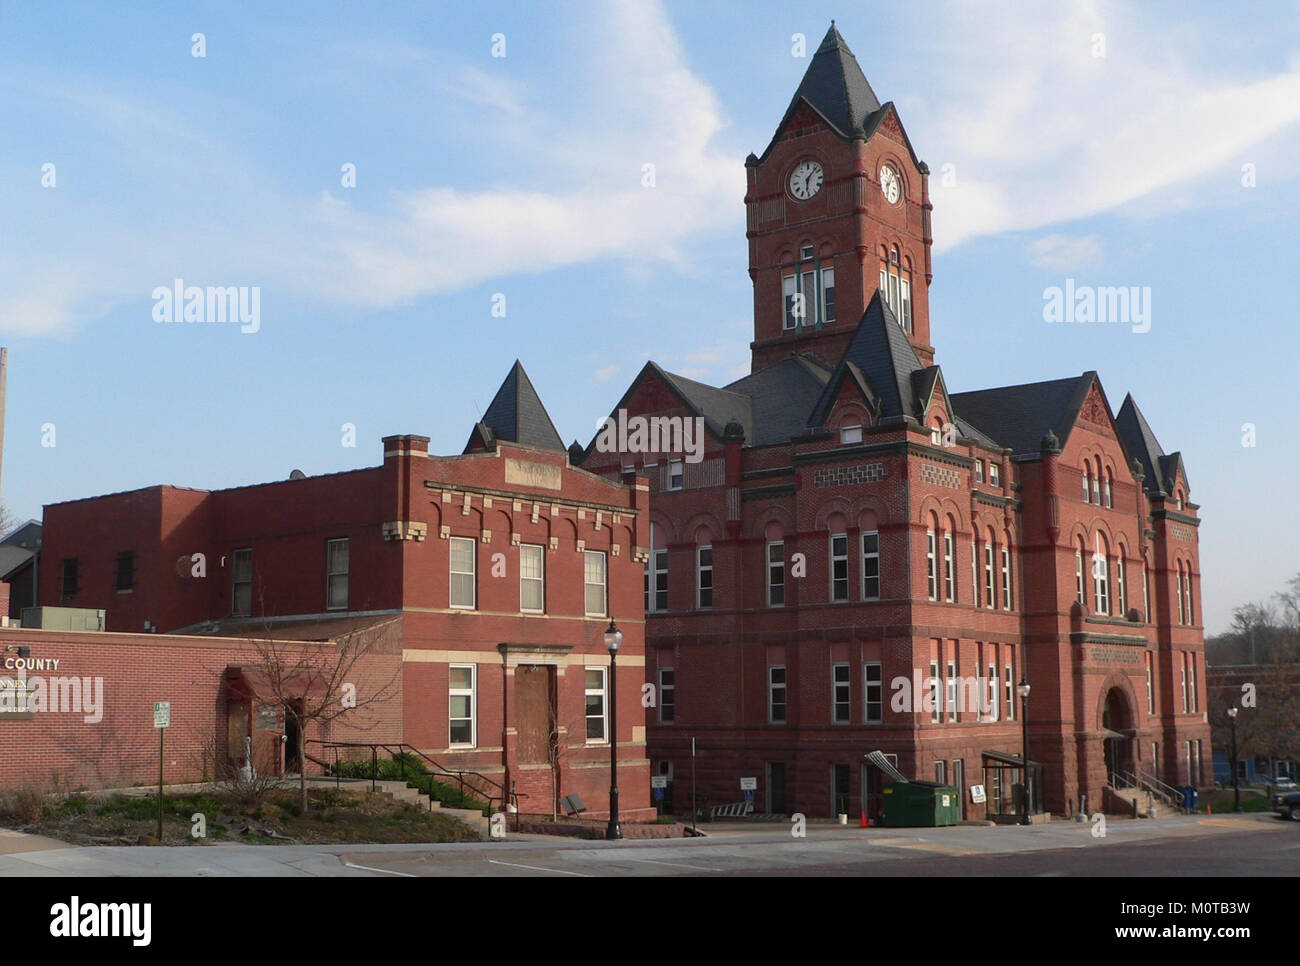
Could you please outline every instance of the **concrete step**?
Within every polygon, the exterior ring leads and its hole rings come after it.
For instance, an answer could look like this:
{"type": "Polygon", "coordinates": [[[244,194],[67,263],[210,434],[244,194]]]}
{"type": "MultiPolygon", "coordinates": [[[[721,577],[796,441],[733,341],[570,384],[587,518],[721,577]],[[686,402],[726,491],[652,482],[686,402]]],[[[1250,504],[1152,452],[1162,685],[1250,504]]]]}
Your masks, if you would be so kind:
{"type": "Polygon", "coordinates": [[[441,802],[435,801],[431,805],[429,796],[399,780],[380,780],[375,783],[376,792],[388,795],[395,800],[408,802],[423,810],[439,809],[441,813],[460,821],[486,836],[489,832],[490,822],[481,812],[475,809],[450,808],[442,806],[441,802]]]}

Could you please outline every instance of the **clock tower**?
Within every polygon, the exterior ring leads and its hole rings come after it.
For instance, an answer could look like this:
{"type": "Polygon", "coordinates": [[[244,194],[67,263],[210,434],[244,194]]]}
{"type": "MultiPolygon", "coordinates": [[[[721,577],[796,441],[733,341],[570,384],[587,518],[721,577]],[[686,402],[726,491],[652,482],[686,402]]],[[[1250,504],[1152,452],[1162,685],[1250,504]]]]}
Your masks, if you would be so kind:
{"type": "Polygon", "coordinates": [[[916,157],[892,102],[880,103],[849,48],[832,22],[765,152],[748,156],[746,201],[749,271],[754,287],[754,340],[751,344],[753,372],[792,354],[811,352],[832,365],[838,360],[877,289],[925,365],[933,363],[928,311],[928,288],[932,275],[928,167],[916,157]]]}

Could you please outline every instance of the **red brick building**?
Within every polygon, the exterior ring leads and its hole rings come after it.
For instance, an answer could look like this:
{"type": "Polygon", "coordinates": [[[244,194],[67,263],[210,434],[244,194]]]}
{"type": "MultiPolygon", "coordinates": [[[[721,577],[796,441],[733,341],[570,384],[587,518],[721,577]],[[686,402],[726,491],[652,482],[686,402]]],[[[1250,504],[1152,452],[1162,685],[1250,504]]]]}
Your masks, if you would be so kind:
{"type": "Polygon", "coordinates": [[[646,365],[618,404],[615,415],[698,420],[705,439],[702,455],[656,433],[592,440],[582,465],[598,474],[647,476],[651,492],[645,585],[648,675],[661,700],[649,716],[651,769],[674,778],[680,811],[695,737],[699,788],[714,802],[740,800],[739,778],[758,778],[758,810],[822,815],[876,808],[880,773],[863,760],[873,750],[892,756],[906,776],[959,784],[967,816],[983,816],[968,787],[984,783],[991,804],[1011,797],[1004,766],[1023,751],[1019,681],[1028,681],[1029,758],[1043,765],[1039,803],[1064,812],[1086,794],[1090,811],[1102,806],[1111,776],[1142,773],[1175,784],[1208,780],[1196,507],[1179,454],[1165,454],[1130,396],[1115,415],[1096,372],[1027,385],[951,394],[935,358],[928,301],[932,272],[928,167],[918,159],[892,102],[880,103],[833,24],[764,153],[747,158],[747,233],[755,307],[751,375],[718,389],[646,365]],[[998,699],[983,712],[974,707],[985,694],[998,699]],[[932,677],[937,707],[922,700],[932,677]]]}
{"type": "Polygon", "coordinates": [[[617,723],[623,815],[632,820],[651,815],[640,686],[645,676],[641,577],[648,497],[646,481],[612,482],[575,467],[521,366],[516,363],[459,457],[429,455],[427,436],[386,436],[382,466],[212,492],[163,486],[46,506],[40,580],[42,605],[105,609],[107,631],[262,637],[283,625],[327,627],[333,619],[395,619],[399,627],[402,676],[401,718],[371,741],[405,741],[449,768],[472,769],[519,793],[521,810],[550,813],[553,795],[579,794],[594,817],[608,808],[611,693],[603,634],[613,617],[624,635],[617,662],[620,703],[617,723]]]}

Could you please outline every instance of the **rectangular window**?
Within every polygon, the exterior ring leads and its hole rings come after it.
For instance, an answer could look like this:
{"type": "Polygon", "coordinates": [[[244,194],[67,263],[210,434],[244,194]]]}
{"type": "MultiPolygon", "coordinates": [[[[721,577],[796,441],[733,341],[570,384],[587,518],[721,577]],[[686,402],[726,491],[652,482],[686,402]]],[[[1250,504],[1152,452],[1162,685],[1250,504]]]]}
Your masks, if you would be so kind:
{"type": "Polygon", "coordinates": [[[879,537],[878,531],[869,531],[861,533],[862,551],[862,600],[878,600],[880,596],[880,570],[879,537]]]}
{"type": "Polygon", "coordinates": [[[449,671],[449,746],[454,747],[474,747],[476,743],[476,698],[475,691],[476,665],[451,665],[449,671]]]}
{"type": "Polygon", "coordinates": [[[864,666],[864,723],[883,723],[883,677],[882,664],[878,662],[866,662],[864,666]]]}
{"type": "Polygon", "coordinates": [[[984,549],[985,591],[985,608],[993,609],[996,605],[996,594],[994,572],[994,546],[990,543],[986,543],[984,549]]]}
{"type": "Polygon", "coordinates": [[[995,486],[1000,485],[1000,464],[994,462],[990,462],[988,468],[988,482],[995,486]]]}
{"type": "Polygon", "coordinates": [[[794,329],[802,324],[806,315],[802,296],[798,294],[796,276],[792,274],[783,277],[784,317],[783,328],[789,330],[794,329]]]}
{"type": "Polygon", "coordinates": [[[905,330],[909,333],[913,331],[913,320],[910,279],[904,277],[901,281],[901,298],[902,308],[900,320],[905,330]]]}
{"type": "Polygon", "coordinates": [[[585,697],[586,741],[590,743],[607,741],[607,712],[606,695],[607,667],[585,667],[585,697]]]}
{"type": "Polygon", "coordinates": [[[1196,621],[1194,612],[1190,565],[1185,573],[1186,588],[1185,593],[1187,604],[1187,623],[1195,625],[1196,621]]]}
{"type": "Polygon", "coordinates": [[[832,721],[837,724],[841,723],[846,724],[851,722],[850,673],[850,665],[846,663],[837,663],[831,665],[832,675],[832,721]]]}
{"type": "Polygon", "coordinates": [[[944,562],[945,600],[950,601],[956,601],[954,559],[954,539],[951,532],[944,532],[944,562]]]}
{"type": "Polygon", "coordinates": [[[774,723],[784,723],[787,719],[787,701],[786,670],[784,666],[772,666],[768,668],[769,686],[769,722],[774,723]]]}
{"type": "Polygon", "coordinates": [[[1155,700],[1153,666],[1153,653],[1148,650],[1145,654],[1146,683],[1147,701],[1147,708],[1148,714],[1155,714],[1155,700]]]}
{"type": "Polygon", "coordinates": [[[659,668],[658,676],[659,682],[659,722],[664,723],[673,723],[675,719],[675,673],[672,667],[659,668]]]}
{"type": "Polygon", "coordinates": [[[784,542],[769,542],[767,546],[767,604],[771,607],[779,607],[784,605],[785,576],[784,547],[784,542]]]}
{"type": "Polygon", "coordinates": [[[450,608],[472,609],[476,608],[476,540],[468,538],[449,538],[450,600],[450,608]]]}
{"type": "Polygon", "coordinates": [[[1199,711],[1198,685],[1197,678],[1197,659],[1195,654],[1188,652],[1189,666],[1189,672],[1190,708],[1191,712],[1195,713],[1199,711]]]}
{"type": "Polygon", "coordinates": [[[60,596],[61,602],[66,602],[76,597],[79,587],[79,565],[78,558],[67,558],[62,561],[61,568],[61,581],[60,596]]]}
{"type": "Polygon", "coordinates": [[[958,720],[957,697],[957,689],[958,683],[956,675],[956,662],[949,660],[946,669],[947,674],[945,684],[945,702],[947,706],[947,714],[949,722],[958,720]]]}
{"type": "Polygon", "coordinates": [[[346,538],[327,540],[327,610],[347,610],[349,595],[349,540],[346,538]]]}
{"type": "Polygon", "coordinates": [[[1127,602],[1126,573],[1126,566],[1122,546],[1117,557],[1116,590],[1118,605],[1117,616],[1125,617],[1128,611],[1127,602]]]}
{"type": "Polygon", "coordinates": [[[522,612],[541,613],[545,608],[544,567],[544,548],[539,545],[520,545],[520,608],[522,612]]]}
{"type": "Polygon", "coordinates": [[[995,722],[999,720],[998,703],[998,683],[997,668],[995,663],[989,663],[986,682],[988,707],[985,716],[985,720],[995,722]]]}
{"type": "Polygon", "coordinates": [[[840,602],[849,600],[848,553],[847,534],[831,534],[830,541],[830,575],[831,579],[830,598],[832,602],[840,602]]]}
{"type": "Polygon", "coordinates": [[[603,616],[607,615],[606,590],[606,554],[601,551],[584,551],[584,603],[586,616],[603,616]]]}
{"type": "Polygon", "coordinates": [[[713,604],[713,550],[711,546],[697,547],[697,606],[701,609],[711,609],[713,604]]]}
{"type": "Polygon", "coordinates": [[[1076,578],[1076,593],[1077,601],[1081,604],[1085,604],[1085,594],[1082,555],[1082,551],[1077,548],[1075,552],[1076,578]]]}
{"type": "Polygon", "coordinates": [[[939,665],[937,661],[930,661],[930,678],[927,684],[933,704],[931,715],[931,722],[940,722],[942,714],[943,697],[939,673],[939,665]]]}
{"type": "Polygon", "coordinates": [[[936,536],[934,530],[927,530],[927,549],[926,558],[927,562],[928,596],[930,600],[937,600],[937,573],[936,550],[936,536]]]}
{"type": "Polygon", "coordinates": [[[984,464],[983,460],[976,460],[974,468],[975,477],[975,481],[979,483],[984,482],[984,464]]]}
{"type": "Polygon", "coordinates": [[[814,271],[810,269],[802,273],[800,290],[803,295],[806,315],[803,320],[804,324],[817,323],[817,289],[814,271]]]}
{"type": "Polygon", "coordinates": [[[1016,720],[1016,695],[1014,673],[1014,667],[1008,663],[1004,668],[1004,696],[1005,716],[1007,720],[1016,720]]]}
{"type": "Polygon", "coordinates": [[[862,426],[861,425],[843,427],[840,432],[840,441],[842,445],[861,443],[863,438],[862,426]]]}
{"type": "Polygon", "coordinates": [[[1014,598],[1011,580],[1011,565],[1009,548],[1004,545],[1001,549],[1001,573],[1003,606],[1003,610],[1011,610],[1014,606],[1014,598]]]}
{"type": "Polygon", "coordinates": [[[667,489],[671,491],[676,490],[682,490],[684,483],[684,465],[683,460],[677,459],[669,459],[667,464],[668,480],[668,484],[667,489]]]}
{"type": "Polygon", "coordinates": [[[972,601],[974,606],[980,607],[980,595],[977,556],[977,541],[973,536],[971,546],[971,565],[972,587],[972,601]]]}
{"type": "Polygon", "coordinates": [[[1094,597],[1097,613],[1102,614],[1109,614],[1109,560],[1099,549],[1094,555],[1092,562],[1094,585],[1094,597]]]}
{"type": "Polygon", "coordinates": [[[833,268],[824,268],[822,272],[822,319],[824,323],[832,323],[836,320],[835,309],[835,277],[833,268]]]}
{"type": "Polygon", "coordinates": [[[253,564],[251,547],[235,550],[232,555],[232,616],[251,616],[252,602],[253,564]]]}
{"type": "Polygon", "coordinates": [[[934,767],[935,783],[942,785],[947,785],[947,761],[939,760],[934,762],[934,767]]]}
{"type": "Polygon", "coordinates": [[[134,551],[125,551],[117,553],[115,569],[115,590],[121,591],[132,590],[134,583],[134,551]]]}
{"type": "Polygon", "coordinates": [[[1183,713],[1187,713],[1189,709],[1188,696],[1187,665],[1187,656],[1186,652],[1180,652],[1181,697],[1181,709],[1183,713]]]}
{"type": "Polygon", "coordinates": [[[654,570],[654,577],[653,596],[650,609],[656,613],[668,610],[668,551],[664,548],[652,550],[651,557],[654,570]]]}

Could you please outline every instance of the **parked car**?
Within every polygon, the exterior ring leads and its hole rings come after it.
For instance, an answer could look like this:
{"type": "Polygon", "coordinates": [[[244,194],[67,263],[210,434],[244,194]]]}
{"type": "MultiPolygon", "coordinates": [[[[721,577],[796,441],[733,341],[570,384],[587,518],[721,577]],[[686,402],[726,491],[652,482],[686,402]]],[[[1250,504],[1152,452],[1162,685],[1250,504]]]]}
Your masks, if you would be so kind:
{"type": "Polygon", "coordinates": [[[1275,788],[1282,790],[1291,790],[1300,788],[1294,780],[1288,777],[1282,777],[1277,779],[1274,783],[1275,788]]]}
{"type": "Polygon", "coordinates": [[[1300,822],[1300,792],[1292,792],[1274,796],[1274,811],[1279,815],[1290,820],[1300,822]]]}

